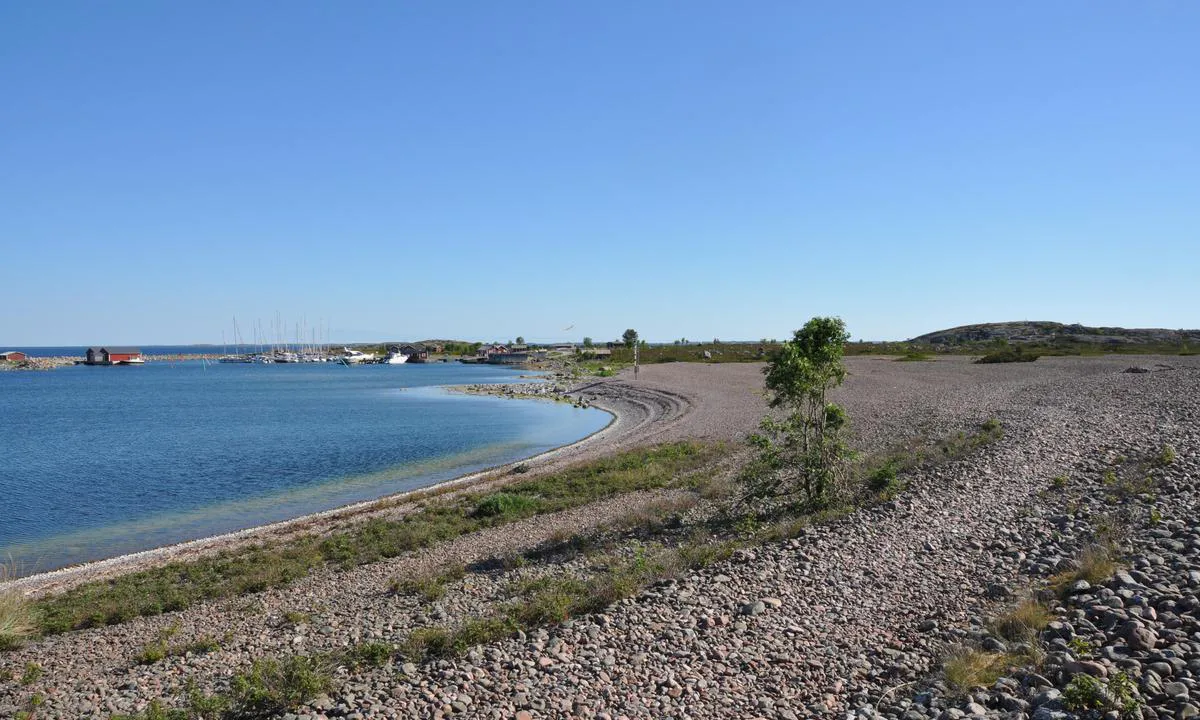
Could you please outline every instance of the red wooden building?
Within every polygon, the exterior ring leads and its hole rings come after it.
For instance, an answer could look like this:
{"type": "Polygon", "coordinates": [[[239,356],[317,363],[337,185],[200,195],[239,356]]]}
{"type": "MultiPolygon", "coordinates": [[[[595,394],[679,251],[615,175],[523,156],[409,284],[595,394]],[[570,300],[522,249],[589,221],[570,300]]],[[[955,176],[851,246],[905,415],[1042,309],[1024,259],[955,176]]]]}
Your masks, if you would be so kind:
{"type": "Polygon", "coordinates": [[[136,348],[126,347],[97,348],[93,347],[87,350],[85,364],[96,365],[141,364],[143,361],[140,350],[136,348]]]}
{"type": "Polygon", "coordinates": [[[0,361],[19,362],[26,360],[27,358],[26,354],[20,351],[7,351],[0,354],[0,361]]]}

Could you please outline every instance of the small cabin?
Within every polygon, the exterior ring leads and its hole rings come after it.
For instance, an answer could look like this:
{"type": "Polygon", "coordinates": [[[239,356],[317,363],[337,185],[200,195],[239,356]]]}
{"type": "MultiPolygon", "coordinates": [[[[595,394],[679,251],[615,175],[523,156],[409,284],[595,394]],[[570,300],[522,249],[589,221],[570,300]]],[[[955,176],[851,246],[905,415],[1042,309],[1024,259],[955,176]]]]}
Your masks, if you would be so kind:
{"type": "Polygon", "coordinates": [[[1,353],[0,354],[0,361],[17,362],[21,362],[26,360],[27,356],[24,352],[18,351],[6,351],[1,353]]]}
{"type": "Polygon", "coordinates": [[[140,349],[129,347],[93,347],[87,349],[85,364],[92,365],[115,365],[142,362],[140,349]]]}
{"type": "Polygon", "coordinates": [[[424,363],[428,361],[429,355],[429,351],[426,346],[420,343],[406,344],[400,347],[400,352],[408,357],[407,362],[414,363],[424,363]]]}

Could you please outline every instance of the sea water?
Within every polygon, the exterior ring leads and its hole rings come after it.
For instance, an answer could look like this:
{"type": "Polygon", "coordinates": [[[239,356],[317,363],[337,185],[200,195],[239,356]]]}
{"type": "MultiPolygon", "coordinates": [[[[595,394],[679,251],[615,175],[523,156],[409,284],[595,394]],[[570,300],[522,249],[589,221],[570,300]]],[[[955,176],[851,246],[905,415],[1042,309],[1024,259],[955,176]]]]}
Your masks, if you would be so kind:
{"type": "Polygon", "coordinates": [[[504,367],[439,363],[348,367],[338,364],[249,365],[159,361],[131,367],[69,367],[48,371],[0,372],[0,556],[24,575],[274,522],[424,486],[533,455],[579,440],[607,426],[608,413],[547,401],[506,399],[449,392],[444,386],[517,381],[522,371],[504,367]]]}

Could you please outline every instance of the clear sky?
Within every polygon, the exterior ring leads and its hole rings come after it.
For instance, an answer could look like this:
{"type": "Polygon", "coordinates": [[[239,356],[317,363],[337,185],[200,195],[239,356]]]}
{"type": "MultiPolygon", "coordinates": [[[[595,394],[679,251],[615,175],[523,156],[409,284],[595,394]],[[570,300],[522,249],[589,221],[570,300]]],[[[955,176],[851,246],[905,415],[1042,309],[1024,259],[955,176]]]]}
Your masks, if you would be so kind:
{"type": "Polygon", "coordinates": [[[840,314],[856,338],[893,340],[964,323],[1028,319],[1167,328],[1200,327],[1200,2],[727,2],[394,2],[0,2],[0,345],[218,342],[236,314],[245,332],[257,319],[330,324],[336,341],[459,336],[476,340],[613,338],[632,326],[649,340],[782,337],[816,314],[840,314]]]}

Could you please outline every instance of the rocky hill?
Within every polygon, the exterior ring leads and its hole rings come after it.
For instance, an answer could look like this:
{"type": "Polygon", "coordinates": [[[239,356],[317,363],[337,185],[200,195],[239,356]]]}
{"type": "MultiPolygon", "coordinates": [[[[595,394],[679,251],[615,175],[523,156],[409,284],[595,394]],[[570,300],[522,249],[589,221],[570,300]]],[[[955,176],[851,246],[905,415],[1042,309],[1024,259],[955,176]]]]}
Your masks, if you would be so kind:
{"type": "Polygon", "coordinates": [[[1090,327],[1077,324],[1070,325],[1047,321],[1019,321],[967,325],[929,333],[910,339],[912,343],[936,345],[963,345],[988,343],[999,339],[1012,343],[1077,343],[1082,344],[1133,345],[1174,344],[1200,342],[1200,330],[1142,329],[1131,329],[1115,327],[1090,327]]]}

